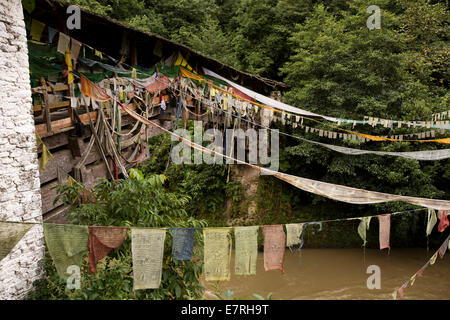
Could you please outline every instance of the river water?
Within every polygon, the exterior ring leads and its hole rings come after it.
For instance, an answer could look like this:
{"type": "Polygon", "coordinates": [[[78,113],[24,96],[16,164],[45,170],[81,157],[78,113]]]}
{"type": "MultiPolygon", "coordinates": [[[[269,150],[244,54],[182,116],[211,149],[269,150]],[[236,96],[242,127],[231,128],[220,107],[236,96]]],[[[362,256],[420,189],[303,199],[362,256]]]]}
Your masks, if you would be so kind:
{"type": "MultiPolygon", "coordinates": [[[[255,276],[234,276],[234,258],[231,259],[231,281],[215,282],[206,282],[207,290],[206,299],[214,299],[214,292],[233,290],[233,298],[256,299],[251,295],[255,293],[266,298],[268,294],[272,292],[272,299],[292,300],[313,299],[334,299],[359,300],[392,299],[392,292],[398,288],[422,267],[436,250],[416,249],[401,249],[393,248],[389,255],[387,250],[366,249],[364,254],[363,249],[302,249],[300,256],[298,251],[286,250],[284,262],[285,274],[278,270],[264,271],[263,252],[258,253],[257,272],[255,276]],[[380,267],[381,288],[369,290],[367,286],[367,280],[374,273],[367,273],[367,268],[371,265],[376,265],[380,267]]],[[[436,263],[425,270],[423,277],[417,278],[413,286],[408,285],[403,299],[418,299],[422,300],[435,299],[440,299],[450,300],[450,251],[441,259],[437,258],[436,263]]]]}

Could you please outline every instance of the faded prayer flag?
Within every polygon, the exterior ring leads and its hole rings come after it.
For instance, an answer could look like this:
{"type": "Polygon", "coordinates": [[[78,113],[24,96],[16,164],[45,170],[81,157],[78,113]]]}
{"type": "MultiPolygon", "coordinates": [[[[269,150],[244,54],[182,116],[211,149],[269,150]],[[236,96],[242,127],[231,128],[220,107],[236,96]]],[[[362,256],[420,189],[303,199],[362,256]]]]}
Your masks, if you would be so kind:
{"type": "Polygon", "coordinates": [[[387,248],[388,248],[390,252],[390,222],[391,214],[386,214],[382,215],[378,215],[379,223],[379,234],[380,250],[387,248]]]}
{"type": "Polygon", "coordinates": [[[284,273],[284,269],[283,262],[285,250],[286,236],[283,230],[283,225],[270,225],[263,227],[264,243],[264,265],[265,271],[276,270],[281,270],[282,273],[284,273]]]}
{"type": "Polygon", "coordinates": [[[14,247],[23,237],[29,230],[34,224],[17,223],[9,222],[0,222],[0,261],[7,256],[14,247]]]}
{"type": "Polygon", "coordinates": [[[172,253],[173,258],[177,260],[182,260],[187,261],[191,260],[194,242],[194,236],[195,228],[170,228],[173,232],[172,253]]]}
{"type": "Polygon", "coordinates": [[[62,54],[64,55],[65,54],[70,42],[70,37],[67,35],[61,32],[59,34],[59,38],[57,46],[57,51],[62,54]]]}
{"type": "Polygon", "coordinates": [[[82,43],[72,38],[71,41],[71,45],[70,52],[71,58],[75,61],[79,60],[78,59],[79,54],[82,43]]]}
{"type": "Polygon", "coordinates": [[[426,234],[428,236],[430,235],[437,221],[436,212],[432,209],[428,209],[427,221],[426,234]]]}
{"type": "Polygon", "coordinates": [[[438,253],[437,251],[430,259],[429,261],[430,265],[433,265],[436,261],[438,253]]]}
{"type": "Polygon", "coordinates": [[[441,212],[441,216],[439,225],[438,226],[438,230],[439,232],[443,232],[449,225],[450,224],[447,215],[447,210],[446,212],[445,210],[441,212]]]}
{"type": "Polygon", "coordinates": [[[230,232],[231,228],[207,228],[203,229],[204,239],[204,257],[205,279],[207,281],[230,281],[230,270],[231,248],[231,239],[230,232]]]}
{"type": "Polygon", "coordinates": [[[258,255],[257,246],[258,226],[251,226],[247,227],[234,227],[235,241],[235,275],[256,275],[256,271],[257,253],[258,255]]]}
{"type": "Polygon", "coordinates": [[[81,266],[83,257],[88,250],[88,234],[89,236],[88,226],[56,224],[50,224],[44,223],[44,235],[48,250],[55,264],[59,276],[65,280],[70,276],[67,273],[67,268],[72,265],[81,266]]]}
{"type": "Polygon", "coordinates": [[[299,245],[301,241],[301,237],[303,229],[303,223],[298,223],[294,224],[287,224],[285,225],[286,229],[286,247],[290,247],[295,245],[299,245]]]}
{"type": "Polygon", "coordinates": [[[89,237],[88,241],[89,255],[89,268],[90,272],[95,273],[97,272],[97,263],[106,256],[111,250],[120,246],[126,238],[128,229],[127,227],[95,226],[89,226],[89,237]]]}
{"type": "Polygon", "coordinates": [[[363,241],[363,246],[365,247],[367,242],[366,237],[366,231],[369,230],[369,226],[371,218],[372,217],[364,217],[359,219],[362,220],[358,226],[358,233],[361,238],[363,241]]]}
{"type": "Polygon", "coordinates": [[[449,245],[449,239],[448,237],[441,246],[438,251],[440,258],[442,259],[446,252],[449,245]]]}
{"type": "Polygon", "coordinates": [[[32,21],[30,35],[33,41],[40,41],[41,39],[42,34],[45,27],[45,24],[41,22],[34,19],[32,19],[32,21]]]}
{"type": "Polygon", "coordinates": [[[131,228],[131,235],[132,239],[131,243],[132,249],[133,273],[134,280],[133,285],[133,290],[144,289],[154,289],[159,288],[161,280],[164,248],[164,243],[166,234],[166,230],[162,229],[140,228],[131,228]]]}

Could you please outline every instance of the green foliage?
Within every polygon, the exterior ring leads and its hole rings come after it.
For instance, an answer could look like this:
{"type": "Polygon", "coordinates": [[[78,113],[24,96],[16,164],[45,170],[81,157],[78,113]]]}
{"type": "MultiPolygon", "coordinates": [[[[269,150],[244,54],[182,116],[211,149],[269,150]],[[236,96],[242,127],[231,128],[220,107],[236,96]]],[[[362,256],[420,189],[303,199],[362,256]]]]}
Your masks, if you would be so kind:
{"type": "MultiPolygon", "coordinates": [[[[96,275],[89,274],[87,263],[82,266],[81,290],[72,291],[65,289],[65,283],[57,279],[56,270],[47,257],[46,264],[47,277],[37,283],[37,290],[31,297],[37,299],[189,299],[198,299],[202,297],[203,289],[199,279],[203,269],[202,260],[202,235],[198,230],[195,234],[195,246],[192,261],[178,261],[173,259],[171,253],[172,235],[168,229],[164,250],[164,256],[161,287],[157,289],[133,291],[132,265],[131,254],[131,240],[129,236],[120,247],[112,252],[104,261],[99,263],[99,271],[96,275]]],[[[125,226],[142,227],[188,227],[201,228],[206,226],[206,220],[199,220],[187,215],[185,208],[189,202],[189,196],[168,192],[163,185],[166,177],[162,175],[146,175],[137,169],[130,169],[129,173],[130,179],[113,181],[104,180],[92,189],[91,200],[74,206],[69,215],[69,223],[85,225],[125,226]]],[[[58,187],[59,197],[70,203],[74,203],[82,197],[78,192],[83,190],[77,183],[70,186],[58,187]]]]}

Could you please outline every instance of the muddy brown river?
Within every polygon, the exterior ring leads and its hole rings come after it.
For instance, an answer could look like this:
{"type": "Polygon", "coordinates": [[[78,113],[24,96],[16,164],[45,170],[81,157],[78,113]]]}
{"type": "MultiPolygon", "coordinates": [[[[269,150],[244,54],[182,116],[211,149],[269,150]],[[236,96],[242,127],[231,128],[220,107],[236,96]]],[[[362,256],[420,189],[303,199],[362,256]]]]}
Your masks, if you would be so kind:
{"type": "MultiPolygon", "coordinates": [[[[255,293],[265,298],[268,294],[272,292],[272,299],[294,300],[309,299],[334,299],[359,300],[392,299],[392,292],[406,281],[424,265],[436,250],[416,249],[399,249],[393,248],[388,256],[387,250],[366,249],[365,258],[362,249],[302,249],[300,258],[298,251],[286,250],[284,262],[285,268],[285,275],[278,271],[264,271],[263,258],[263,253],[259,252],[257,264],[257,274],[253,276],[234,276],[234,258],[231,259],[231,281],[215,282],[206,282],[207,290],[206,299],[215,299],[214,292],[232,290],[234,298],[256,299],[251,295],[255,293]],[[367,273],[367,268],[371,265],[377,265],[380,269],[381,289],[368,289],[367,280],[372,274],[367,273]]],[[[448,250],[443,259],[437,258],[436,263],[426,269],[421,278],[417,278],[413,286],[408,285],[403,299],[414,299],[427,300],[431,299],[450,300],[450,253],[448,250]]]]}

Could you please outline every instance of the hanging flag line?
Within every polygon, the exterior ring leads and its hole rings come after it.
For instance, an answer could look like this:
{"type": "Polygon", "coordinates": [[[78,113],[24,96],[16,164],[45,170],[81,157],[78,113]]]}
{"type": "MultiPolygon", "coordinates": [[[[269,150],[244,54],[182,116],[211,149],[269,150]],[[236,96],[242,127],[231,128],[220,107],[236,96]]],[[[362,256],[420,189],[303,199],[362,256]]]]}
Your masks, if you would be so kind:
{"type": "MultiPolygon", "coordinates": [[[[231,160],[239,164],[244,164],[274,176],[295,186],[305,191],[317,194],[331,199],[354,204],[371,204],[394,201],[401,201],[420,206],[438,210],[450,210],[450,201],[446,200],[437,200],[406,196],[396,195],[343,186],[314,180],[290,175],[272,170],[245,162],[206,148],[180,136],[153,122],[131,110],[126,106],[114,97],[118,104],[132,117],[144,123],[158,128],[163,131],[168,133],[175,137],[180,141],[204,153],[208,153],[212,156],[217,156],[231,160]]],[[[81,74],[82,94],[90,97],[95,100],[104,101],[112,99],[103,89],[97,86],[91,81],[81,74]]]]}
{"type": "MultiPolygon", "coordinates": [[[[365,134],[341,128],[337,126],[330,124],[325,123],[321,121],[311,118],[302,115],[301,117],[308,120],[315,122],[319,124],[333,128],[338,130],[357,135],[364,138],[375,141],[392,141],[399,142],[397,141],[418,142],[434,142],[441,143],[450,144],[450,138],[434,139],[421,140],[407,139],[396,139],[365,134]]],[[[191,79],[199,81],[204,82],[218,90],[222,91],[222,92],[232,96],[237,99],[243,100],[250,103],[275,112],[282,113],[286,114],[290,116],[295,116],[295,113],[282,111],[278,109],[256,102],[250,100],[239,96],[224,89],[214,84],[209,80],[207,80],[184,69],[185,68],[180,67],[180,70],[183,77],[191,78],[191,79]]]]}
{"type": "MultiPolygon", "coordinates": [[[[317,224],[334,222],[345,221],[356,220],[364,218],[373,218],[379,216],[379,214],[373,215],[361,217],[343,218],[327,220],[322,220],[302,222],[290,222],[293,223],[310,225],[317,224]]],[[[417,209],[412,209],[401,211],[390,213],[385,213],[391,215],[396,215],[406,213],[408,213],[425,210],[428,208],[419,208],[417,209]]],[[[45,224],[45,222],[27,222],[27,220],[22,221],[18,221],[0,220],[0,222],[8,223],[29,224],[45,224]]],[[[131,227],[134,228],[146,228],[144,229],[152,228],[169,230],[172,229],[179,229],[176,227],[131,227]]],[[[194,229],[198,230],[205,229],[202,227],[193,227],[188,229],[194,229]]],[[[257,227],[262,227],[266,225],[251,225],[257,227]]],[[[226,226],[223,228],[231,228],[236,226],[226,226]]],[[[184,229],[184,226],[179,228],[184,229]]],[[[60,224],[63,225],[69,225],[67,224],[60,224]]],[[[54,224],[53,222],[49,224],[54,224]]]]}
{"type": "MultiPolygon", "coordinates": [[[[450,158],[450,149],[430,150],[406,152],[392,152],[376,151],[356,149],[322,143],[286,133],[282,131],[278,131],[280,134],[300,140],[319,145],[334,151],[350,155],[374,154],[379,155],[396,156],[413,159],[421,161],[432,161],[446,159],[450,158]]],[[[210,107],[225,113],[231,116],[260,127],[271,131],[275,131],[273,129],[241,117],[231,112],[226,111],[216,106],[214,102],[204,98],[202,98],[202,103],[206,104],[210,107]]],[[[195,97],[169,84],[168,87],[173,90],[192,98],[196,98],[195,97]]]]}
{"type": "MultiPolygon", "coordinates": [[[[324,123],[315,119],[302,116],[302,118],[349,133],[367,139],[374,141],[390,141],[427,142],[434,142],[441,143],[450,144],[450,138],[434,139],[421,140],[413,139],[396,139],[392,138],[375,136],[361,133],[341,128],[340,127],[324,123]]],[[[267,106],[236,95],[227,91],[222,88],[218,86],[213,84],[210,80],[206,80],[202,77],[193,73],[186,69],[180,66],[181,76],[204,82],[221,91],[238,99],[246,101],[250,103],[279,113],[286,114],[289,116],[294,115],[295,117],[295,113],[285,112],[278,109],[267,106]]],[[[356,124],[356,120],[337,119],[335,122],[339,122],[337,123],[340,124],[341,120],[347,122],[351,123],[356,124]]],[[[308,114],[312,116],[320,116],[310,112],[304,111],[308,114]]],[[[131,69],[140,74],[146,75],[146,74],[139,72],[134,68],[131,69]]],[[[331,118],[322,116],[325,119],[332,121],[331,118]]],[[[258,94],[258,95],[271,100],[278,102],[278,101],[268,98],[258,94]]],[[[222,79],[222,77],[218,75],[214,74],[220,79],[222,79]]],[[[295,110],[302,110],[297,108],[291,107],[295,110]]],[[[236,86],[240,87],[238,84],[233,84],[236,86]]],[[[442,129],[445,127],[441,126],[439,127],[442,129]]],[[[129,67],[131,67],[124,63],[123,64],[129,67]]],[[[71,76],[74,73],[70,72],[71,76]]],[[[224,80],[228,81],[227,79],[223,78],[224,80]]],[[[431,127],[427,125],[428,129],[431,127]]],[[[243,88],[247,90],[249,89],[243,88]]]]}
{"type": "MultiPolygon", "coordinates": [[[[450,110],[433,114],[431,116],[432,121],[390,120],[366,116],[364,116],[364,120],[354,120],[331,117],[317,114],[288,105],[255,92],[239,85],[219,75],[208,69],[203,67],[204,74],[211,76],[226,82],[231,86],[258,100],[277,107],[277,112],[284,112],[279,110],[290,111],[295,114],[314,116],[319,117],[332,122],[357,124],[368,124],[373,126],[380,124],[386,127],[393,127],[393,123],[397,123],[400,128],[402,124],[416,127],[417,125],[429,128],[433,128],[450,129],[450,125],[449,121],[437,121],[445,118],[445,115],[450,116],[450,110]]],[[[52,39],[58,32],[60,35],[58,42],[58,52],[64,54],[69,45],[70,39],[74,40],[70,49],[70,54],[74,60],[78,60],[78,54],[82,45],[94,50],[96,55],[102,58],[103,53],[61,32],[49,27],[48,29],[49,35],[49,43],[52,44],[52,39]]],[[[35,41],[39,41],[44,30],[45,24],[32,18],[32,28],[31,36],[35,41]]],[[[145,75],[134,68],[126,64],[121,60],[122,64],[132,68],[131,72],[121,68],[116,68],[107,64],[87,59],[87,63],[99,63],[102,67],[124,73],[132,73],[145,75]]],[[[115,62],[120,61],[105,54],[110,59],[115,62]]]]}
{"type": "Polygon", "coordinates": [[[368,124],[372,126],[380,124],[384,125],[384,127],[393,127],[394,123],[397,123],[397,127],[401,127],[403,124],[407,124],[409,128],[412,124],[415,128],[417,125],[429,128],[431,127],[444,129],[444,127],[450,128],[449,121],[441,121],[437,122],[438,119],[444,118],[444,114],[447,113],[450,117],[450,111],[447,111],[432,115],[432,119],[436,121],[436,126],[434,126],[433,121],[414,121],[408,120],[404,121],[400,120],[393,120],[364,116],[364,121],[358,120],[353,120],[331,117],[313,113],[309,111],[304,110],[291,106],[258,93],[246,88],[223,77],[204,67],[203,70],[206,75],[214,77],[223,81],[234,87],[248,96],[265,104],[284,111],[290,111],[296,114],[320,117],[326,120],[338,123],[338,126],[341,122],[350,123],[354,125],[359,124],[368,124]],[[438,115],[442,115],[439,118],[438,115]]]}
{"type": "Polygon", "coordinates": [[[389,194],[385,193],[343,186],[319,181],[286,174],[245,162],[206,148],[180,136],[149,120],[129,109],[119,101],[117,101],[122,108],[135,119],[156,127],[163,131],[168,133],[174,136],[181,142],[204,153],[225,158],[240,164],[244,164],[252,167],[269,175],[273,175],[278,178],[291,184],[305,191],[317,194],[331,199],[354,204],[371,204],[394,201],[401,201],[420,206],[440,210],[450,210],[450,201],[446,200],[438,200],[389,194]]]}
{"type": "Polygon", "coordinates": [[[416,277],[422,277],[424,271],[429,265],[433,265],[436,261],[438,254],[442,260],[446,251],[450,249],[450,235],[449,235],[439,248],[423,266],[412,276],[405,283],[392,293],[392,296],[394,300],[398,297],[403,299],[404,294],[404,290],[410,283],[411,287],[415,283],[416,277]]]}

